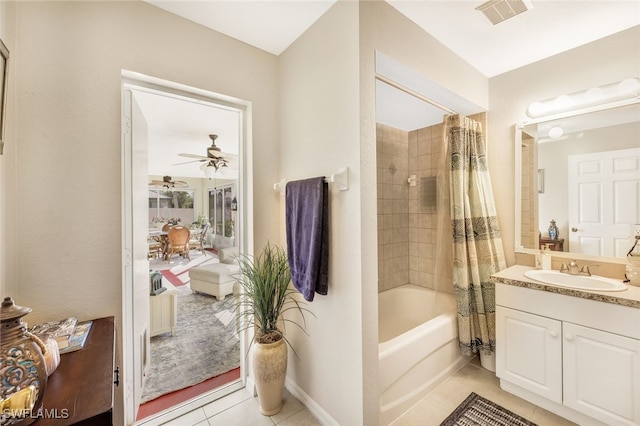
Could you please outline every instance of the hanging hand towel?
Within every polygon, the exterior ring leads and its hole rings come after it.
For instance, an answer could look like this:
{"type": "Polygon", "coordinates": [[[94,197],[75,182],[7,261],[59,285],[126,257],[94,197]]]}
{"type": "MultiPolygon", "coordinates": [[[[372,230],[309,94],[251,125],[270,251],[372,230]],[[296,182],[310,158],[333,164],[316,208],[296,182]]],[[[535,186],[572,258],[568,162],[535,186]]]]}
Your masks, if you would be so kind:
{"type": "Polygon", "coordinates": [[[296,289],[302,293],[305,300],[312,301],[315,293],[326,295],[328,290],[328,186],[323,177],[317,177],[304,180],[289,182],[286,186],[286,232],[288,259],[291,271],[292,281],[296,289]]]}

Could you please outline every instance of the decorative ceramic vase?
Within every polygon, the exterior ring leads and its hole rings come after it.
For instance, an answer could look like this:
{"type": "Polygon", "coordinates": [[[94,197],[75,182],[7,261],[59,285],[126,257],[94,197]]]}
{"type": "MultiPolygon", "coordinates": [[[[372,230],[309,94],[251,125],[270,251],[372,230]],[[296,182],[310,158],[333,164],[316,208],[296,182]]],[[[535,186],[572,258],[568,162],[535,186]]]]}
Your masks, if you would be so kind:
{"type": "Polygon", "coordinates": [[[555,220],[551,220],[550,225],[548,229],[549,238],[553,240],[555,240],[559,238],[559,230],[556,224],[555,220]]]}
{"type": "Polygon", "coordinates": [[[282,339],[276,342],[264,344],[259,343],[255,343],[253,347],[253,366],[260,409],[260,413],[267,416],[274,415],[281,411],[284,386],[287,367],[287,346],[285,340],[282,339]]]}
{"type": "Polygon", "coordinates": [[[27,331],[27,324],[22,321],[22,317],[31,312],[31,308],[17,306],[9,296],[2,301],[0,317],[1,322],[0,337],[0,375],[1,387],[0,396],[2,400],[3,414],[2,425],[28,425],[37,420],[37,416],[31,416],[41,408],[47,381],[47,373],[44,355],[46,349],[41,340],[27,331]],[[7,415],[6,422],[3,416],[7,415]]]}

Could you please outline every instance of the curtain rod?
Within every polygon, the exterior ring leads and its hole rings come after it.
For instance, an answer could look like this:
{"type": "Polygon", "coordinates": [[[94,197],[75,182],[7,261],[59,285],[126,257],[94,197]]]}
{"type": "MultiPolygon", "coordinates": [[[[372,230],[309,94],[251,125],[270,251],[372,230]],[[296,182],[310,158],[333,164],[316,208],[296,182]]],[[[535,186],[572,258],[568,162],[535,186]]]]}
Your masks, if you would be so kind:
{"type": "Polygon", "coordinates": [[[402,91],[419,99],[448,113],[454,115],[458,113],[446,107],[441,104],[430,99],[390,79],[381,75],[376,73],[375,78],[385,83],[402,91]]]}

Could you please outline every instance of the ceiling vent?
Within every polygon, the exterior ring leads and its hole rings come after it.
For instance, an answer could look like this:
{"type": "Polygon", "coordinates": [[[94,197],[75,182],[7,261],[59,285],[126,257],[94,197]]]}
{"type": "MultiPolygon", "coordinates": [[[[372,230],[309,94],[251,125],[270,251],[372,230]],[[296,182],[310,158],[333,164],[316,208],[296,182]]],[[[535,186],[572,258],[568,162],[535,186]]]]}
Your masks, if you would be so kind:
{"type": "Polygon", "coordinates": [[[495,25],[523,12],[527,11],[533,7],[530,1],[526,0],[490,0],[475,9],[480,11],[495,25]]]}

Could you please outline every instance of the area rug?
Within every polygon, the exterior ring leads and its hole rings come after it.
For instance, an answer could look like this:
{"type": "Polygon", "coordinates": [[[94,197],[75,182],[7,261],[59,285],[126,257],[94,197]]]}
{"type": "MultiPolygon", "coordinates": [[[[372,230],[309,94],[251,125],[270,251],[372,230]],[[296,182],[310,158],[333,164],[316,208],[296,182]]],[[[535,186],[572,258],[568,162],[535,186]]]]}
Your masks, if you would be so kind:
{"type": "Polygon", "coordinates": [[[537,426],[537,425],[492,402],[472,392],[439,426],[524,426],[537,426]]]}
{"type": "Polygon", "coordinates": [[[192,293],[188,287],[178,288],[178,313],[176,333],[173,337],[168,333],[151,337],[151,361],[144,388],[141,403],[147,402],[167,393],[186,388],[239,367],[240,363],[240,344],[236,333],[233,313],[229,311],[229,303],[217,301],[214,297],[198,293],[192,293]]]}
{"type": "Polygon", "coordinates": [[[188,272],[191,269],[197,266],[218,262],[218,257],[207,252],[206,254],[194,258],[185,264],[178,264],[168,269],[161,270],[160,273],[172,284],[177,287],[184,286],[190,282],[190,278],[188,272]]]}

